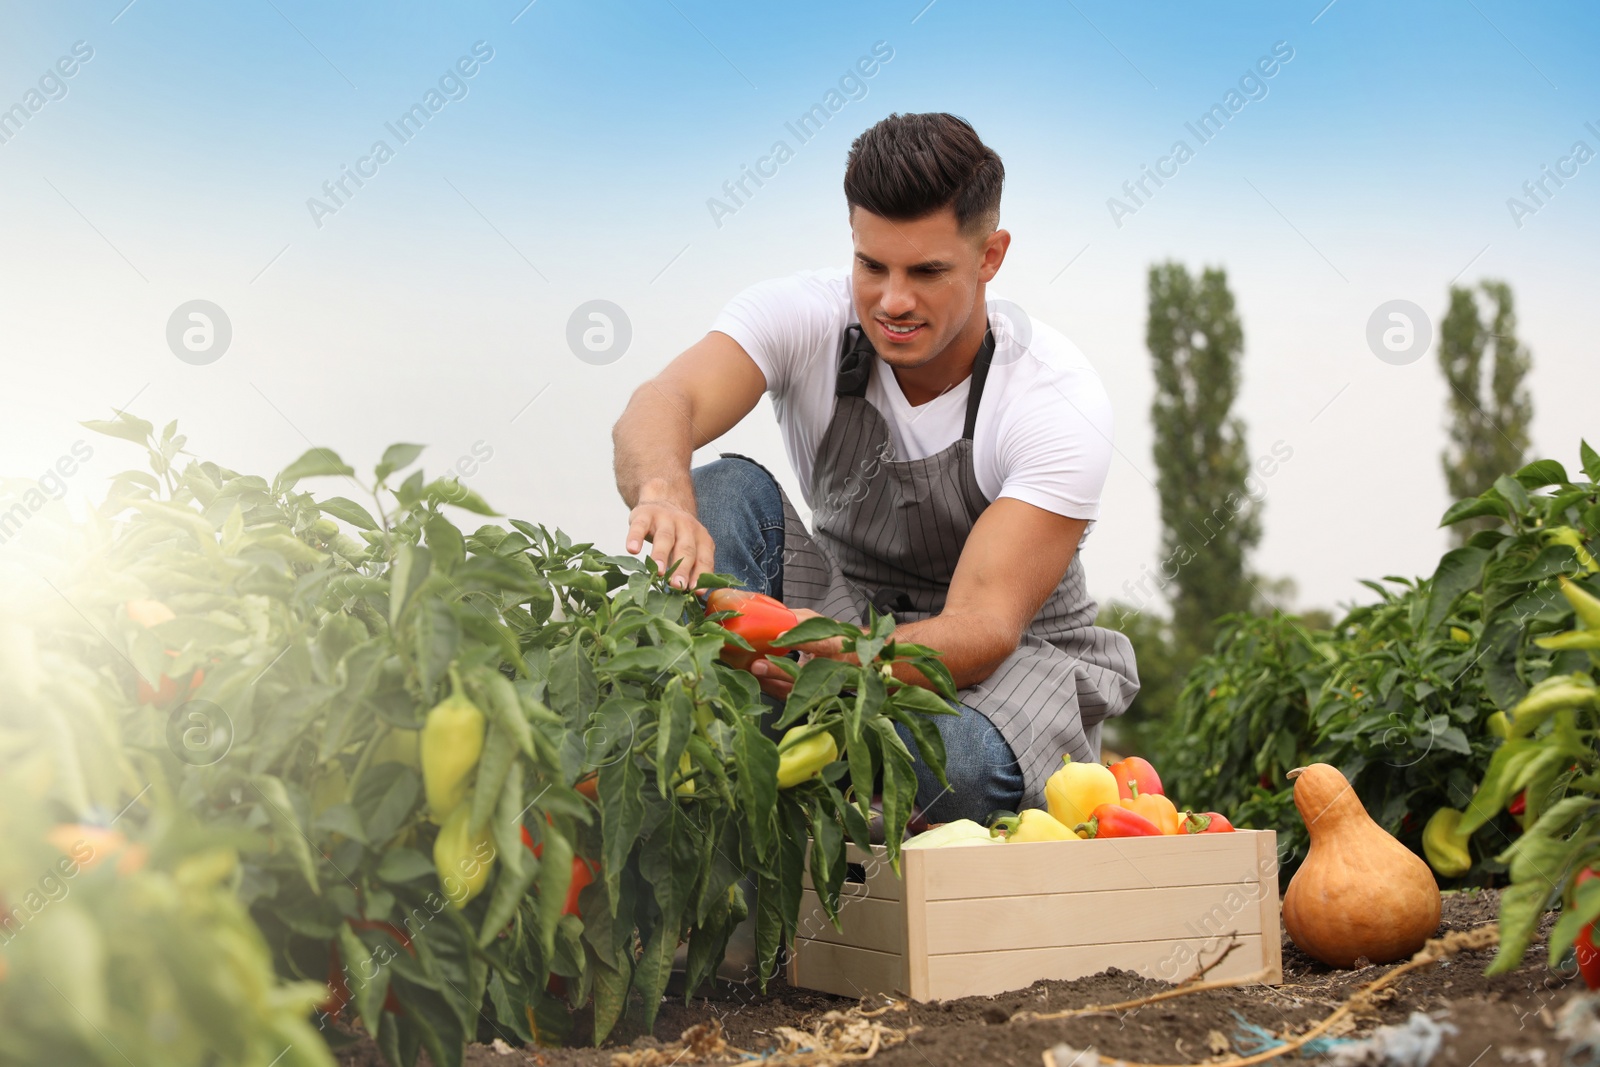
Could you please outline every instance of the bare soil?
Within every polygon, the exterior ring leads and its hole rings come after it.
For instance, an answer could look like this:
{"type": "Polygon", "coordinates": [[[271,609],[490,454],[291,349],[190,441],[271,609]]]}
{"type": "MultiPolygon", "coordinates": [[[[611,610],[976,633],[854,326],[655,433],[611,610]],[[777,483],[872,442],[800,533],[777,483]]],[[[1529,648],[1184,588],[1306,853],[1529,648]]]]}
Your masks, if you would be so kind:
{"type": "MultiPolygon", "coordinates": [[[[1094,1048],[1100,1056],[1159,1064],[1195,1064],[1255,1053],[1300,1033],[1344,1003],[1355,990],[1390,970],[1386,967],[1336,971],[1305,956],[1284,937],[1284,984],[1210,990],[1123,1011],[1049,1021],[1010,1021],[1020,1011],[1044,1012],[1133,1000],[1171,987],[1116,968],[1074,981],[1039,982],[1025,990],[999,996],[890,1008],[872,1021],[908,1036],[871,1058],[880,1067],[935,1067],[976,1064],[1040,1067],[1045,1051],[1064,1043],[1076,1050],[1094,1048]]],[[[1375,1008],[1335,1031],[1335,1043],[1359,1041],[1381,1026],[1405,1023],[1415,1011],[1427,1014],[1447,1030],[1432,1067],[1503,1067],[1508,1064],[1555,1067],[1563,1063],[1600,1063],[1600,1054],[1574,1048],[1556,1033],[1557,1016],[1570,999],[1585,992],[1574,966],[1550,969],[1544,937],[1554,918],[1550,917],[1516,971],[1487,979],[1483,973],[1494,950],[1468,952],[1405,976],[1378,996],[1375,1008]]],[[[465,1062],[473,1067],[533,1064],[539,1067],[611,1067],[614,1054],[668,1048],[663,1064],[677,1054],[676,1037],[687,1028],[716,1019],[729,1045],[759,1054],[776,1046],[775,1028],[790,1027],[807,1031],[827,1012],[849,1010],[859,1002],[790,987],[778,980],[763,995],[733,987],[686,1004],[680,996],[662,1004],[654,1037],[640,1034],[637,1003],[604,1048],[514,1048],[504,1044],[471,1046],[465,1062]]],[[[1499,901],[1495,890],[1446,894],[1440,932],[1469,930],[1494,922],[1499,901]]],[[[381,1062],[374,1044],[364,1039],[340,1053],[344,1067],[377,1067],[381,1062]]],[[[1336,1046],[1283,1057],[1281,1063],[1333,1062],[1341,1052],[1336,1046]]],[[[684,1053],[676,1063],[732,1062],[734,1055],[704,1062],[684,1053]]],[[[859,1005],[867,1010],[886,1007],[883,1000],[859,1005]]]]}

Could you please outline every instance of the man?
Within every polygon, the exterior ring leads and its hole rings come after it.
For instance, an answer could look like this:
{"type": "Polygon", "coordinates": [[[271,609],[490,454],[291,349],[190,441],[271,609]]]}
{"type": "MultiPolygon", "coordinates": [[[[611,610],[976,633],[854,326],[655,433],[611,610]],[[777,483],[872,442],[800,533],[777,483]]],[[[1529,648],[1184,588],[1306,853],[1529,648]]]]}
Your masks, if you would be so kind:
{"type": "MultiPolygon", "coordinates": [[[[855,255],[850,271],[809,272],[752,286],[728,304],[707,335],[634,393],[614,432],[616,478],[630,514],[626,551],[637,554],[648,541],[658,565],[681,560],[674,582],[685,588],[706,570],[732,574],[749,588],[781,598],[799,613],[864,623],[869,603],[896,616],[896,637],[939,649],[960,691],[959,715],[936,718],[948,753],[949,796],[918,760],[918,803],[930,821],[983,817],[992,810],[1043,805],[1043,783],[1065,755],[1095,761],[1102,720],[1125,710],[1139,688],[1133,652],[1123,635],[1097,628],[1077,550],[1096,514],[1112,451],[1110,403],[1093,369],[1065,336],[986,296],[1012,239],[998,224],[1003,166],[968,123],[948,114],[896,114],[867,130],[851,145],[844,182],[855,255]],[[814,515],[809,531],[774,478],[753,460],[732,455],[690,471],[692,451],[722,436],[754,408],[770,391],[788,454],[814,515]]],[[[786,696],[788,677],[762,661],[753,668],[769,696],[786,696]]],[[[804,646],[808,654],[840,656],[836,640],[804,646]]],[[[904,681],[927,685],[919,671],[898,668],[904,681]]]]}

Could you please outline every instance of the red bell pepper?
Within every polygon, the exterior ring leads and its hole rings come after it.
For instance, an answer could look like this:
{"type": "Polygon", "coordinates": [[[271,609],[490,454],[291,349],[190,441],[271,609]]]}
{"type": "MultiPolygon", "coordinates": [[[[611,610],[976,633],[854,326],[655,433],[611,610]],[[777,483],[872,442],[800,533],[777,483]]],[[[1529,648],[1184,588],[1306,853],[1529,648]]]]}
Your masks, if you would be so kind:
{"type": "Polygon", "coordinates": [[[1190,834],[1234,832],[1235,828],[1227,818],[1216,812],[1197,813],[1186,812],[1182,822],[1183,831],[1190,834]]]}
{"type": "MultiPolygon", "coordinates": [[[[330,945],[329,972],[327,982],[330,990],[329,997],[318,1006],[319,1010],[326,1012],[334,1022],[339,1022],[352,998],[338,945],[336,941],[330,945]]],[[[350,926],[356,930],[380,929],[400,943],[414,958],[416,954],[410,938],[404,930],[388,922],[360,919],[346,919],[350,926]]],[[[392,987],[388,989],[382,1011],[404,1016],[405,1012],[392,987]]]]}
{"type": "MultiPolygon", "coordinates": [[[[1588,989],[1593,990],[1600,989],[1600,953],[1595,944],[1593,936],[1594,923],[1590,922],[1580,930],[1574,942],[1574,949],[1577,963],[1582,977],[1588,989]]],[[[1584,868],[1577,876],[1575,884],[1581,885],[1590,880],[1600,876],[1591,868],[1584,868]]]]}
{"type": "Polygon", "coordinates": [[[1163,794],[1163,787],[1155,768],[1145,759],[1134,756],[1129,756],[1108,766],[1117,782],[1120,799],[1131,799],[1135,794],[1129,783],[1136,785],[1138,794],[1151,795],[1163,794]]]}
{"type": "Polygon", "coordinates": [[[1076,831],[1090,839],[1104,839],[1149,836],[1162,836],[1162,831],[1157,824],[1130,809],[1110,804],[1100,804],[1094,811],[1088,821],[1075,827],[1076,831]]]}
{"type": "Polygon", "coordinates": [[[745,590],[723,588],[712,590],[707,596],[706,608],[708,613],[731,611],[739,614],[720,620],[721,625],[731,633],[738,635],[751,645],[754,651],[750,651],[731,643],[725,645],[721,655],[722,661],[738,669],[749,670],[756,661],[771,653],[782,653],[786,650],[772,644],[777,637],[798,624],[799,619],[788,607],[772,597],[745,590]]]}
{"type": "Polygon", "coordinates": [[[1523,815],[1526,810],[1526,799],[1525,790],[1518,792],[1509,804],[1507,809],[1508,813],[1515,817],[1523,815]]]}
{"type": "MultiPolygon", "coordinates": [[[[589,886],[594,880],[598,865],[591,865],[587,860],[575,856],[572,861],[572,876],[562,914],[581,918],[579,898],[583,890],[589,886]]],[[[528,830],[524,825],[521,829],[522,843],[538,858],[542,858],[542,844],[535,845],[528,830]]]]}

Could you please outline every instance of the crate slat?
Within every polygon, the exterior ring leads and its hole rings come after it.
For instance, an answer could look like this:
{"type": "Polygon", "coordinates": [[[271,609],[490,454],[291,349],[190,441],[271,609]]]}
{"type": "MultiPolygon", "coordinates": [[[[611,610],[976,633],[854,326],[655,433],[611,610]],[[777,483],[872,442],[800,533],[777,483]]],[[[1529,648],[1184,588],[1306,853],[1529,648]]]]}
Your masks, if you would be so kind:
{"type": "MultiPolygon", "coordinates": [[[[1193,974],[1201,965],[1216,959],[1228,942],[1225,938],[1206,942],[1156,941],[973,953],[930,957],[928,996],[919,999],[948,1000],[969,996],[987,996],[1024,988],[1036,981],[1047,979],[1067,980],[1095,974],[1112,965],[1164,981],[1179,982],[1193,974]]],[[[1206,976],[1207,980],[1246,978],[1261,970],[1262,939],[1260,934],[1239,936],[1240,945],[1206,976]]]]}
{"type": "Polygon", "coordinates": [[[1278,859],[1275,833],[1261,833],[1256,836],[1260,882],[1260,929],[1266,935],[1263,939],[1261,958],[1265,975],[1262,980],[1267,984],[1277,985],[1282,983],[1282,948],[1280,932],[1281,906],[1278,882],[1278,859]]]}
{"type": "Polygon", "coordinates": [[[842,930],[836,929],[827,917],[815,891],[802,890],[797,937],[808,940],[816,940],[899,954],[905,951],[905,914],[902,902],[864,898],[841,899],[839,911],[842,930]]]}
{"type": "Polygon", "coordinates": [[[1075,842],[1044,842],[958,849],[928,849],[928,900],[1005,896],[1025,896],[1076,891],[1229,884],[1260,879],[1257,832],[1243,832],[1244,838],[1227,833],[1075,842]]]}
{"type": "Polygon", "coordinates": [[[1019,897],[997,897],[927,902],[926,907],[926,951],[931,955],[1160,940],[1207,938],[1227,933],[1261,933],[1260,886],[1256,883],[1239,883],[1232,887],[1196,886],[1113,890],[1019,897]]]}
{"type": "Polygon", "coordinates": [[[788,978],[791,985],[849,997],[857,998],[878,993],[905,993],[905,956],[815,940],[797,941],[789,957],[788,978]]]}
{"type": "MultiPolygon", "coordinates": [[[[898,900],[902,898],[902,881],[893,871],[882,848],[878,847],[872,852],[866,852],[851,844],[847,844],[847,863],[860,866],[864,881],[844,881],[841,890],[841,896],[869,896],[877,899],[898,900]]],[[[803,873],[802,885],[805,890],[815,890],[808,861],[803,873]]]]}

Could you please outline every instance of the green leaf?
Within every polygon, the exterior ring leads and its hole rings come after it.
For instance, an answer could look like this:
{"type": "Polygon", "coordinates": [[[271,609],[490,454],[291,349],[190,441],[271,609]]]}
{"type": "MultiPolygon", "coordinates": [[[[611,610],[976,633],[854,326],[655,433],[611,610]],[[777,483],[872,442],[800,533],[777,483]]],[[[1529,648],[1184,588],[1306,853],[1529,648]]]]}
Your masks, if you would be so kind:
{"type": "Polygon", "coordinates": [[[1499,915],[1500,941],[1497,953],[1485,973],[1490,975],[1511,972],[1519,966],[1535,932],[1550,892],[1549,885],[1541,881],[1536,883],[1516,884],[1501,890],[1499,915]]]}
{"type": "Polygon", "coordinates": [[[633,984],[642,1001],[643,1025],[647,1033],[653,1028],[670,974],[672,961],[678,942],[678,931],[675,924],[658,923],[647,941],[643,952],[635,966],[633,984]]]}
{"type": "Polygon", "coordinates": [[[680,760],[692,728],[693,701],[685,690],[682,677],[670,679],[659,705],[660,713],[658,720],[656,740],[656,778],[660,795],[666,799],[671,792],[673,779],[678,772],[680,760]]]}
{"type": "Polygon", "coordinates": [[[1591,482],[1600,483],[1600,455],[1584,440],[1580,440],[1580,457],[1582,468],[1586,476],[1591,482]]]}
{"type": "Polygon", "coordinates": [[[1505,501],[1496,496],[1486,494],[1482,496],[1464,499],[1450,506],[1444,514],[1439,523],[1441,527],[1474,518],[1488,516],[1494,516],[1504,519],[1508,518],[1509,512],[1505,501]]]}
{"type": "Polygon", "coordinates": [[[1493,487],[1514,511],[1519,514],[1525,513],[1529,510],[1530,503],[1527,492],[1519,481],[1509,475],[1501,475],[1494,480],[1493,487]]]}
{"type": "MultiPolygon", "coordinates": [[[[494,1010],[496,1022],[511,1029],[523,1044],[533,1044],[534,1036],[528,1026],[523,1004],[519,1000],[515,1004],[506,988],[506,984],[500,971],[496,970],[491,975],[488,987],[489,996],[494,1010]]],[[[397,1063],[397,1059],[386,1059],[386,1063],[397,1063]]]]}
{"type": "Polygon", "coordinates": [[[416,1026],[422,1046],[427,1049],[430,1058],[437,1067],[462,1067],[463,1051],[469,1035],[448,994],[397,981],[398,994],[408,1013],[403,1022],[416,1026]]]}
{"type": "Polygon", "coordinates": [[[421,781],[415,770],[398,762],[385,762],[368,768],[357,785],[353,802],[360,813],[371,843],[376,846],[388,841],[410,817],[419,795],[421,781]]]}
{"type": "Polygon", "coordinates": [[[385,451],[380,462],[374,470],[377,481],[383,481],[393,472],[404,469],[414,463],[427,446],[415,444],[396,443],[390,446],[385,451]]]}
{"type": "Polygon", "coordinates": [[[1525,739],[1513,739],[1502,744],[1494,753],[1481,781],[1465,809],[1457,832],[1463,836],[1471,834],[1501,812],[1515,792],[1512,783],[1524,763],[1536,754],[1538,745],[1525,739]]]}
{"type": "Polygon", "coordinates": [[[1445,553],[1431,579],[1427,603],[1428,609],[1423,633],[1431,634],[1442,623],[1462,594],[1477,587],[1482,580],[1483,569],[1491,554],[1486,549],[1464,546],[1445,553]]]}
{"type": "MultiPolygon", "coordinates": [[[[532,885],[545,866],[538,862],[529,862],[512,869],[503,864],[498,866],[488,908],[479,929],[477,942],[480,948],[487,948],[513,918],[532,885]]],[[[515,848],[526,851],[519,841],[515,848]]]]}
{"type": "Polygon", "coordinates": [[[426,540],[435,564],[442,573],[450,574],[465,560],[465,541],[458,529],[442,515],[431,515],[425,523],[426,540]]]}
{"type": "Polygon", "coordinates": [[[883,821],[887,856],[893,869],[899,873],[900,844],[917,794],[917,779],[911,757],[889,720],[881,717],[873,720],[871,724],[881,738],[883,762],[883,821]]]}
{"type": "Polygon", "coordinates": [[[604,961],[592,960],[594,971],[594,1024],[593,1043],[597,1048],[605,1041],[622,1015],[631,981],[631,976],[616,969],[604,961]]]}
{"type": "Polygon", "coordinates": [[[355,808],[349,803],[338,803],[330,806],[314,819],[313,830],[323,833],[338,833],[364,844],[367,844],[365,832],[355,808]]]}
{"type": "Polygon", "coordinates": [[[389,970],[374,960],[372,951],[348,923],[341,923],[338,935],[339,948],[353,1000],[362,1021],[370,1032],[376,1033],[379,1028],[383,1003],[389,987],[389,970]]]}
{"type": "Polygon", "coordinates": [[[1564,485],[1570,482],[1564,467],[1558,462],[1550,459],[1541,459],[1528,464],[1517,471],[1514,477],[1525,489],[1534,490],[1553,485],[1564,485]]]}
{"type": "Polygon", "coordinates": [[[574,850],[571,842],[552,825],[547,824],[542,835],[542,854],[538,868],[538,884],[537,931],[540,945],[546,961],[554,954],[556,929],[560,922],[573,875],[574,850]]]}
{"type": "Polygon", "coordinates": [[[502,786],[491,826],[494,843],[498,852],[502,871],[519,878],[523,872],[531,873],[539,861],[524,844],[522,816],[534,805],[524,803],[524,768],[522,762],[514,760],[502,786]]]}
{"type": "Polygon", "coordinates": [[[121,411],[116,411],[117,416],[116,420],[92,420],[80,422],[80,425],[92,431],[138,444],[145,444],[152,435],[154,429],[152,424],[121,411]]]}
{"type": "Polygon", "coordinates": [[[689,936],[684,987],[685,1002],[692,1004],[695,993],[726,956],[726,949],[734,924],[731,919],[728,897],[724,891],[717,908],[704,920],[696,923],[689,936]]]}
{"type": "Polygon", "coordinates": [[[1600,917],[1600,880],[1590,880],[1575,886],[1573,906],[1566,908],[1549,934],[1549,964],[1552,969],[1558,967],[1563,956],[1571,948],[1580,931],[1600,917]]]}
{"type": "Polygon", "coordinates": [[[397,549],[395,560],[390,572],[391,589],[389,619],[391,629],[398,629],[400,619],[411,599],[422,586],[430,573],[432,560],[430,552],[425,548],[403,542],[397,549]]]}
{"type": "Polygon", "coordinates": [[[534,742],[534,736],[517,689],[498,669],[486,668],[474,674],[484,693],[484,706],[492,723],[510,739],[516,750],[533,760],[538,758],[534,742]]]}
{"type": "Polygon", "coordinates": [[[437,479],[422,490],[423,496],[440,504],[448,504],[483,516],[497,516],[501,513],[494,510],[482,497],[457,479],[437,479]]]}
{"type": "Polygon", "coordinates": [[[479,762],[471,802],[469,828],[474,834],[486,823],[495,809],[506,778],[518,752],[506,733],[496,721],[490,726],[479,762]]]}
{"type": "Polygon", "coordinates": [[[860,627],[822,616],[818,616],[805,619],[795,626],[780,634],[773,644],[785,647],[791,647],[805,643],[837,637],[852,639],[862,636],[860,627]]]}
{"type": "Polygon", "coordinates": [[[772,857],[777,843],[778,828],[776,819],[778,751],[776,744],[762,733],[753,718],[742,715],[734,736],[734,761],[737,768],[737,791],[750,834],[750,839],[758,861],[765,862],[772,857]]]}
{"type": "Polygon", "coordinates": [[[314,447],[305,453],[282,471],[278,477],[280,484],[290,487],[303,478],[340,475],[353,476],[354,470],[342,461],[337,454],[327,449],[314,447]]]}
{"type": "Polygon", "coordinates": [[[316,868],[309,842],[284,783],[279,777],[265,774],[257,774],[250,777],[250,783],[262,800],[265,811],[277,829],[276,839],[278,846],[288,851],[295,860],[312,893],[320,893],[316,868]]]}
{"type": "Polygon", "coordinates": [[[450,664],[454,661],[461,641],[462,632],[451,606],[442,600],[430,596],[422,598],[415,614],[415,657],[420,681],[425,690],[431,691],[445,676],[450,664]]]}
{"type": "Polygon", "coordinates": [[[317,503],[317,508],[325,514],[365,530],[378,530],[379,524],[362,505],[345,497],[335,496],[317,503]]]}
{"type": "Polygon", "coordinates": [[[423,472],[419,469],[407,477],[395,491],[396,498],[402,508],[413,508],[423,499],[423,472]]]}
{"type": "Polygon", "coordinates": [[[378,877],[383,881],[391,883],[406,883],[434,874],[434,866],[430,859],[414,849],[403,847],[395,847],[384,852],[376,871],[378,877]]]}
{"type": "Polygon", "coordinates": [[[918,670],[933,684],[935,692],[946,700],[952,702],[959,702],[960,698],[952,676],[948,668],[941,659],[933,656],[915,656],[907,661],[918,670]]]}
{"type": "Polygon", "coordinates": [[[943,711],[951,710],[944,702],[927,690],[908,686],[896,693],[889,714],[894,721],[903,725],[909,730],[916,744],[917,753],[933,772],[942,787],[949,788],[946,772],[946,748],[936,722],[928,717],[933,711],[924,711],[922,698],[913,694],[924,694],[943,711]]]}
{"type": "Polygon", "coordinates": [[[774,725],[775,729],[781,730],[808,716],[812,710],[821,706],[830,698],[837,697],[847,683],[852,682],[859,674],[859,668],[829,657],[815,657],[800,668],[784,706],[783,712],[774,725]]]}
{"type": "Polygon", "coordinates": [[[568,723],[577,726],[585,722],[598,703],[598,683],[592,663],[577,642],[560,645],[551,656],[546,699],[551,708],[564,717],[568,723]]]}
{"type": "Polygon", "coordinates": [[[825,913],[830,921],[838,927],[838,901],[847,867],[844,835],[839,823],[821,802],[811,806],[810,819],[811,834],[810,867],[813,884],[825,913]]]}
{"type": "Polygon", "coordinates": [[[633,756],[625,750],[622,756],[600,768],[597,785],[601,811],[602,843],[602,870],[610,899],[617,900],[621,887],[621,879],[632,849],[638,838],[644,819],[644,804],[643,799],[644,775],[633,756]]]}

